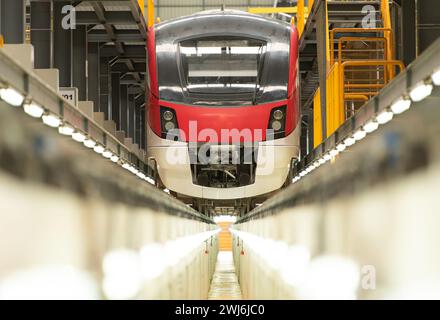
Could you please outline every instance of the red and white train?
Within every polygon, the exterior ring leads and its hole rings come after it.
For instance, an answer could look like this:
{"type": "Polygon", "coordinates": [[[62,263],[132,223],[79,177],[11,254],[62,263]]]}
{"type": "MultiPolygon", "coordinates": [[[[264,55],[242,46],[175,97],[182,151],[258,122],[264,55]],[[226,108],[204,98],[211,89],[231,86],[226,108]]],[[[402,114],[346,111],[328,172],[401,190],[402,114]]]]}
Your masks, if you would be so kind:
{"type": "Polygon", "coordinates": [[[294,26],[283,22],[235,10],[214,10],[160,23],[149,29],[147,48],[149,73],[147,111],[147,154],[154,163],[161,181],[166,188],[179,194],[202,199],[238,199],[251,198],[277,190],[286,182],[292,160],[299,156],[300,118],[298,78],[298,33],[294,26]]]}

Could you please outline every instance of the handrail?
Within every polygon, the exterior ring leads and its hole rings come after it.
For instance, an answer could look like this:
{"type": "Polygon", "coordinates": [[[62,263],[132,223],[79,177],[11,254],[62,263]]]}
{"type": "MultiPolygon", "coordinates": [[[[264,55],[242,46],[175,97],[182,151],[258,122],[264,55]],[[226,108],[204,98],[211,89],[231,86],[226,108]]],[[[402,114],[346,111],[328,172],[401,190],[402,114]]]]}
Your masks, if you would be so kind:
{"type": "MultiPolygon", "coordinates": [[[[384,45],[384,57],[387,57],[387,39],[383,37],[376,38],[360,37],[341,37],[338,41],[338,61],[341,65],[342,61],[342,46],[343,42],[355,42],[359,41],[368,42],[379,42],[383,41],[384,45]]],[[[334,62],[334,46],[331,46],[331,64],[335,63],[334,62]]]]}
{"type": "Polygon", "coordinates": [[[299,38],[301,38],[301,36],[304,30],[305,26],[305,13],[304,0],[298,0],[297,5],[297,13],[296,17],[297,21],[297,27],[299,38]]]}
{"type": "Polygon", "coordinates": [[[153,27],[155,22],[154,9],[154,0],[146,0],[148,1],[147,14],[147,27],[149,28],[153,27]]]}
{"type": "MultiPolygon", "coordinates": [[[[334,39],[335,33],[356,33],[377,32],[383,32],[384,34],[388,33],[392,33],[392,29],[390,28],[335,28],[329,31],[330,37],[331,48],[330,53],[330,61],[331,65],[334,64],[334,39]]],[[[388,40],[388,38],[384,36],[387,40],[387,42],[392,40],[388,40]]],[[[392,59],[388,59],[389,54],[387,57],[388,60],[394,60],[392,59]]],[[[380,37],[376,37],[376,39],[378,38],[380,37]]],[[[387,51],[388,53],[388,48],[387,51]]]]}

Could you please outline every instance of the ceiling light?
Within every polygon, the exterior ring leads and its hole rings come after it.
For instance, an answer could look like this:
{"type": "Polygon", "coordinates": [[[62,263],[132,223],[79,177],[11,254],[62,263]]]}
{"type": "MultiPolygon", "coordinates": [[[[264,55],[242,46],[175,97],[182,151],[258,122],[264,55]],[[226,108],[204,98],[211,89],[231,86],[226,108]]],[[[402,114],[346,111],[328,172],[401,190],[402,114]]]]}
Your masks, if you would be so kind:
{"type": "Polygon", "coordinates": [[[411,98],[414,102],[419,102],[423,100],[431,94],[433,89],[433,85],[427,83],[421,82],[412,89],[409,94],[411,98]]]}
{"type": "Polygon", "coordinates": [[[110,159],[112,162],[117,163],[119,161],[119,157],[117,155],[113,155],[110,159]]]}
{"type": "Polygon", "coordinates": [[[393,113],[387,110],[385,110],[379,114],[376,119],[377,122],[382,125],[383,124],[385,124],[391,120],[392,120],[393,116],[393,113]]]}
{"type": "Polygon", "coordinates": [[[394,114],[400,114],[409,109],[411,105],[411,100],[409,99],[402,98],[392,104],[391,109],[394,114]]]}
{"type": "Polygon", "coordinates": [[[44,108],[37,104],[33,102],[28,102],[30,103],[25,103],[23,107],[26,114],[30,115],[30,116],[35,118],[39,118],[43,115],[44,111],[44,108]]]}
{"type": "Polygon", "coordinates": [[[18,107],[21,106],[24,100],[24,96],[16,90],[12,88],[1,88],[0,91],[0,96],[2,100],[3,100],[12,106],[18,107]]]}
{"type": "Polygon", "coordinates": [[[61,119],[57,116],[53,114],[49,113],[47,113],[42,116],[43,123],[47,125],[48,126],[55,128],[60,126],[61,124],[61,119]]]}
{"type": "Polygon", "coordinates": [[[327,161],[331,160],[331,156],[328,152],[327,154],[325,154],[323,158],[324,158],[325,161],[327,161]]]}

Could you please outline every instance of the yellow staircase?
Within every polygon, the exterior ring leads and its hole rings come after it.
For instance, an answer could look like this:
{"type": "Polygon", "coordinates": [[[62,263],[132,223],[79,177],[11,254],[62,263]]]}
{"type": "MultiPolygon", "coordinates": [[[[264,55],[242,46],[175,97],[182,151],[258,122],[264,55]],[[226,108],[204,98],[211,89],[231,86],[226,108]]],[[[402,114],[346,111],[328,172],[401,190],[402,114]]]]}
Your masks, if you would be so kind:
{"type": "MultiPolygon", "coordinates": [[[[321,89],[316,90],[313,102],[314,142],[315,147],[334,132],[343,122],[352,116],[369,100],[373,97],[394,78],[398,71],[404,68],[403,64],[399,61],[394,60],[394,42],[390,14],[389,0],[348,0],[344,1],[316,0],[308,2],[308,12],[313,12],[313,5],[318,2],[325,5],[327,18],[327,30],[326,53],[327,67],[325,119],[326,132],[324,138],[322,128],[321,89]],[[373,13],[370,17],[365,9],[369,8],[373,13]]],[[[304,0],[298,0],[297,28],[301,34],[307,21],[303,12],[304,0]]]]}
{"type": "Polygon", "coordinates": [[[230,222],[219,222],[218,225],[221,229],[220,233],[219,234],[219,250],[222,251],[232,251],[232,237],[231,233],[229,229],[232,223],[230,222]]]}

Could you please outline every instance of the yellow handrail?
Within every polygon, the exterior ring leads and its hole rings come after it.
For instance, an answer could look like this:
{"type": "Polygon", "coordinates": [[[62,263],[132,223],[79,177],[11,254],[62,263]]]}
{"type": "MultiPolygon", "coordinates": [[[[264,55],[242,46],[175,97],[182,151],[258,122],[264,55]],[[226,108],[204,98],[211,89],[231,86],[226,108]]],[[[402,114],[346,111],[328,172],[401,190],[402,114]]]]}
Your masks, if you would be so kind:
{"type": "MultiPolygon", "coordinates": [[[[386,59],[387,55],[387,39],[382,37],[375,38],[361,37],[341,37],[338,41],[338,61],[341,65],[342,61],[342,44],[345,42],[375,42],[380,43],[378,42],[383,42],[384,52],[384,59],[386,59]]],[[[334,46],[331,46],[331,66],[334,62],[334,46]]]]}
{"type": "MultiPolygon", "coordinates": [[[[356,33],[377,32],[383,32],[384,36],[387,40],[387,48],[388,48],[388,44],[390,37],[386,37],[385,34],[390,33],[393,31],[389,28],[335,28],[331,30],[330,31],[330,37],[329,41],[333,44],[334,42],[335,34],[338,33],[356,33]]],[[[332,65],[334,62],[334,46],[331,46],[330,53],[330,64],[332,65]]],[[[389,59],[387,55],[386,59],[388,60],[392,60],[394,59],[389,59]]],[[[388,53],[388,49],[386,50],[388,53]]]]}
{"type": "Polygon", "coordinates": [[[296,15],[296,27],[298,30],[298,34],[301,39],[301,36],[304,31],[305,20],[305,15],[304,0],[298,0],[297,6],[298,8],[298,12],[296,15]]]}
{"type": "Polygon", "coordinates": [[[143,16],[145,16],[145,4],[144,0],[138,0],[138,4],[141,10],[143,16]]]}
{"type": "Polygon", "coordinates": [[[326,110],[326,131],[327,137],[331,135],[343,123],[345,119],[344,114],[344,105],[343,103],[344,81],[341,85],[340,77],[344,75],[340,71],[340,63],[335,63],[330,69],[327,79],[326,84],[326,103],[327,101],[326,110]]]}
{"type": "MultiPolygon", "coordinates": [[[[270,14],[281,13],[292,14],[296,14],[299,10],[298,6],[292,6],[290,7],[249,7],[248,10],[249,13],[260,14],[270,14]]],[[[305,12],[306,14],[307,12],[307,8],[305,12]]],[[[304,3],[304,0],[301,1],[304,3]]]]}
{"type": "Polygon", "coordinates": [[[147,14],[147,27],[149,28],[153,26],[154,26],[155,21],[154,10],[154,0],[146,0],[148,1],[147,14]]]}
{"type": "Polygon", "coordinates": [[[4,39],[3,35],[0,35],[0,47],[1,49],[4,45],[4,39]]]}

